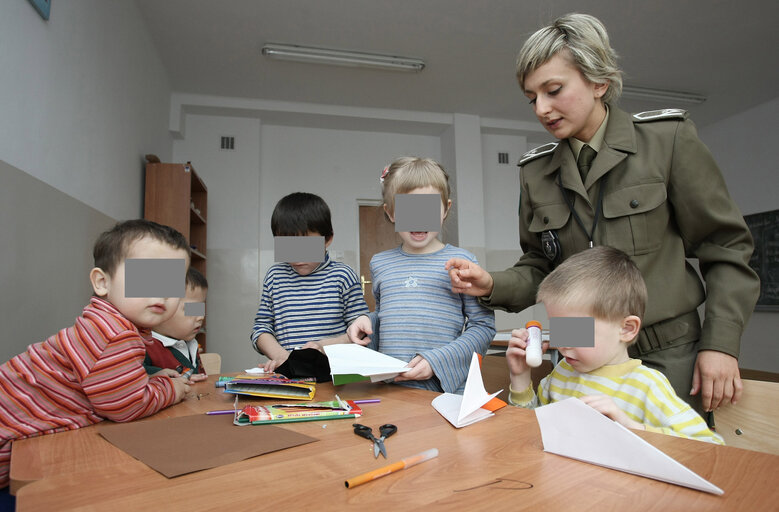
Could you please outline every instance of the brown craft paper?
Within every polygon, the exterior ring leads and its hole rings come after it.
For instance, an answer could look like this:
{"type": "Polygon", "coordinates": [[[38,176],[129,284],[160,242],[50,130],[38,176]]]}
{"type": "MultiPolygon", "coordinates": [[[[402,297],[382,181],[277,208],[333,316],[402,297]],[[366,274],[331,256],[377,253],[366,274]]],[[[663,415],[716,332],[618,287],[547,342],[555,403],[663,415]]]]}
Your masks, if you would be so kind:
{"type": "Polygon", "coordinates": [[[199,415],[120,424],[104,424],[99,427],[100,435],[117,447],[169,478],[201,470],[236,462],[267,453],[317,441],[315,438],[273,425],[239,427],[232,424],[233,415],[213,416],[199,415]]]}

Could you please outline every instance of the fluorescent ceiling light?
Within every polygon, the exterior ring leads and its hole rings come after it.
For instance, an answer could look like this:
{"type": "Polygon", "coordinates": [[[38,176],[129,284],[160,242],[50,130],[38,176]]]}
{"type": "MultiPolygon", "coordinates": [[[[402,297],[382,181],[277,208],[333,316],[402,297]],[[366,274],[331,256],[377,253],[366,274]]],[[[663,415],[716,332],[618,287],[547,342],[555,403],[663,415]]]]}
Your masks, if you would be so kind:
{"type": "Polygon", "coordinates": [[[283,44],[267,43],[262,47],[262,54],[271,58],[282,60],[356,67],[364,67],[388,70],[418,72],[425,68],[425,63],[421,59],[361,52],[283,44]]]}
{"type": "Polygon", "coordinates": [[[699,94],[675,91],[629,86],[623,86],[622,95],[628,98],[636,99],[665,101],[674,103],[700,104],[706,101],[706,96],[699,94]]]}

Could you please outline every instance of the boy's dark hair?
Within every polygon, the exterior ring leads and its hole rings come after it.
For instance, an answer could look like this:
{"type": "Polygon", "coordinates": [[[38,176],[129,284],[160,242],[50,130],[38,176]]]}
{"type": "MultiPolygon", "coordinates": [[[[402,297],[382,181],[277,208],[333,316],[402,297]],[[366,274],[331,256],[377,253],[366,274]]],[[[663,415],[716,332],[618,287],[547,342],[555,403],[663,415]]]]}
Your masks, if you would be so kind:
{"type": "Polygon", "coordinates": [[[194,268],[195,267],[190,266],[187,272],[186,277],[186,285],[188,288],[197,289],[199,288],[204,290],[208,290],[208,283],[206,278],[201,272],[194,268]]]}
{"type": "Polygon", "coordinates": [[[271,223],[272,232],[274,236],[305,236],[310,232],[314,232],[328,239],[333,236],[333,232],[330,209],[322,198],[314,194],[302,192],[295,192],[284,197],[277,203],[272,214],[271,223]]]}
{"type": "Polygon", "coordinates": [[[177,249],[185,250],[189,258],[190,250],[189,245],[185,237],[178,231],[168,226],[162,225],[155,222],[143,219],[134,219],[119,222],[111,229],[102,233],[96,240],[93,250],[94,266],[103,270],[106,274],[113,276],[120,263],[126,258],[132,243],[144,237],[148,237],[166,244],[177,249]]]}

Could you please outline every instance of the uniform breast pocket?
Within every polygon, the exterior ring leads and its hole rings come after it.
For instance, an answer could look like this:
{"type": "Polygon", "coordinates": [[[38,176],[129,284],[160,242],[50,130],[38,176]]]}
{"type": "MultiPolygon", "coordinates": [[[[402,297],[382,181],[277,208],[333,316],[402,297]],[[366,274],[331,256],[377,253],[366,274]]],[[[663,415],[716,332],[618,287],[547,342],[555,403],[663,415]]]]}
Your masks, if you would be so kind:
{"type": "Polygon", "coordinates": [[[540,205],[533,208],[533,216],[528,229],[534,233],[540,233],[549,230],[559,230],[567,223],[570,215],[570,211],[567,205],[563,204],[554,204],[540,205]]]}
{"type": "Polygon", "coordinates": [[[603,201],[603,217],[608,220],[609,227],[605,230],[603,243],[620,249],[632,255],[639,255],[649,253],[659,249],[665,232],[668,226],[670,214],[669,206],[667,202],[667,191],[664,182],[640,184],[622,188],[605,194],[603,201]]]}

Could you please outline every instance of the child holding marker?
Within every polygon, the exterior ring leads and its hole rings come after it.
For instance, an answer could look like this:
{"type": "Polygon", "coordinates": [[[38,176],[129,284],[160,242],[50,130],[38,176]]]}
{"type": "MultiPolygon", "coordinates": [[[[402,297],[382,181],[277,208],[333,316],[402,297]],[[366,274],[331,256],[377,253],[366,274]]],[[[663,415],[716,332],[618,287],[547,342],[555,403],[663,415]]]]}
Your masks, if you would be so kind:
{"type": "Polygon", "coordinates": [[[161,375],[149,378],[142,365],[146,345],[151,343],[151,329],[170,318],[178,308],[179,298],[134,298],[125,296],[125,261],[129,259],[183,259],[181,279],[183,285],[184,269],[189,265],[189,244],[177,230],[145,220],[124,221],[100,235],[94,247],[94,267],[89,276],[95,293],[74,326],[62,330],[44,341],[30,345],[26,351],[0,366],[0,488],[7,486],[12,441],[20,439],[84,427],[108,419],[119,423],[145,417],[182,400],[189,388],[187,379],[161,375]]]}
{"type": "Polygon", "coordinates": [[[292,349],[299,348],[315,348],[321,350],[321,345],[336,341],[346,342],[345,333],[348,325],[359,316],[369,312],[362,294],[360,284],[354,271],[344,263],[332,261],[326,249],[331,243],[334,235],[329,207],[321,197],[310,193],[296,192],[281,199],[277,204],[271,217],[271,226],[274,237],[285,236],[317,236],[324,237],[321,260],[316,262],[280,262],[273,265],[266,274],[263,284],[261,299],[250,338],[254,349],[270,359],[264,366],[264,371],[271,372],[287,360],[292,349]]]}
{"type": "Polygon", "coordinates": [[[645,430],[722,444],[721,438],[709,429],[701,416],[677,395],[665,376],[661,372],[644,366],[640,360],[629,358],[628,347],[636,341],[647,300],[647,290],[639,269],[624,252],[607,246],[600,246],[573,255],[548,275],[539,286],[537,300],[544,304],[549,317],[594,317],[594,347],[564,347],[558,349],[564,359],[540,382],[537,395],[532,388],[526,351],[528,343],[528,329],[513,330],[506,354],[511,379],[509,401],[513,405],[532,408],[573,397],[578,398],[606,416],[628,428],[645,430]]]}
{"type": "Polygon", "coordinates": [[[200,330],[205,318],[204,310],[208,286],[206,278],[195,267],[189,267],[186,276],[186,293],[172,317],[158,326],[152,331],[153,343],[147,346],[144,367],[149,374],[153,375],[161,371],[167,374],[169,369],[174,371],[171,375],[176,376],[182,374],[194,382],[205,380],[207,376],[202,366],[198,352],[199,347],[195,337],[200,330]],[[187,304],[197,307],[202,307],[203,311],[194,313],[187,311],[187,304]]]}
{"type": "MultiPolygon", "coordinates": [[[[443,392],[462,393],[473,353],[485,354],[495,333],[494,314],[480,305],[474,297],[452,293],[444,263],[451,258],[463,258],[476,263],[476,257],[468,251],[441,242],[434,231],[401,231],[402,246],[375,255],[370,263],[376,307],[376,312],[358,318],[347,330],[350,340],[407,362],[411,370],[396,377],[395,381],[408,386],[443,392]]],[[[382,174],[384,209],[391,223],[396,221],[395,200],[398,194],[431,194],[440,199],[440,215],[436,222],[440,227],[452,204],[447,174],[438,163],[430,159],[404,157],[393,162],[382,174]]]]}

